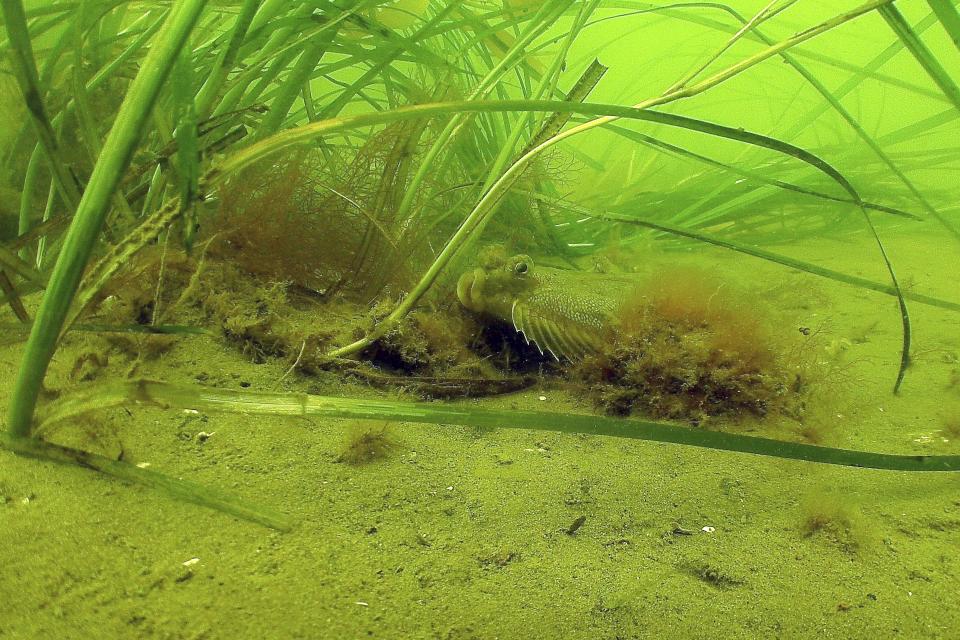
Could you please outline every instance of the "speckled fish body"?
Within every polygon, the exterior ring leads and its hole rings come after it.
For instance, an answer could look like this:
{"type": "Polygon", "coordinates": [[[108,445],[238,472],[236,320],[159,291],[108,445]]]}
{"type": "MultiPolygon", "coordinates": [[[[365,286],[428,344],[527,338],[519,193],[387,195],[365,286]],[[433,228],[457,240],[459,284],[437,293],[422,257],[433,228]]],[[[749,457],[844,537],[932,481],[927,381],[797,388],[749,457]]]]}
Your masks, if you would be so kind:
{"type": "Polygon", "coordinates": [[[536,266],[528,256],[518,255],[487,269],[475,269],[462,275],[457,286],[458,297],[464,306],[473,311],[488,314],[510,324],[529,342],[558,358],[577,360],[588,354],[597,352],[611,336],[615,311],[627,285],[622,279],[601,274],[588,273],[536,266]]]}

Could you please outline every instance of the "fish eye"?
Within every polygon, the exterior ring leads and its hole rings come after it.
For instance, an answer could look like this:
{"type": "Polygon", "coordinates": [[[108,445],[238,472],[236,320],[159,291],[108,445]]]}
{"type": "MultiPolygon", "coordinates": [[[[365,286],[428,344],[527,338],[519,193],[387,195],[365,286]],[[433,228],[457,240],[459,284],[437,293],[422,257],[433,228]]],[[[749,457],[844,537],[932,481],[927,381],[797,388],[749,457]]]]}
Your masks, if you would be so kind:
{"type": "Polygon", "coordinates": [[[519,261],[514,266],[514,271],[519,274],[525,274],[529,268],[527,263],[523,261],[519,261]]]}

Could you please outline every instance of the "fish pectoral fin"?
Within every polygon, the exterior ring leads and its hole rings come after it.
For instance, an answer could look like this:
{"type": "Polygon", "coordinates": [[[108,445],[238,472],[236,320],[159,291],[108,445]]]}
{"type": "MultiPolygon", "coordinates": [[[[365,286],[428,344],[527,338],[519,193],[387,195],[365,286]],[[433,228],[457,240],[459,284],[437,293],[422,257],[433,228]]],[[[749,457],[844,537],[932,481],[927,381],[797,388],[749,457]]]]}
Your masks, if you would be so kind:
{"type": "Polygon", "coordinates": [[[595,350],[594,341],[579,327],[568,327],[550,318],[534,314],[524,305],[516,302],[511,313],[515,329],[521,333],[528,342],[533,341],[541,352],[547,350],[558,360],[562,357],[572,360],[582,359],[586,354],[595,350]]]}
{"type": "Polygon", "coordinates": [[[599,333],[588,328],[579,326],[570,328],[569,337],[574,343],[576,352],[579,354],[577,359],[581,359],[590,354],[595,354],[602,350],[603,343],[599,333]]]}

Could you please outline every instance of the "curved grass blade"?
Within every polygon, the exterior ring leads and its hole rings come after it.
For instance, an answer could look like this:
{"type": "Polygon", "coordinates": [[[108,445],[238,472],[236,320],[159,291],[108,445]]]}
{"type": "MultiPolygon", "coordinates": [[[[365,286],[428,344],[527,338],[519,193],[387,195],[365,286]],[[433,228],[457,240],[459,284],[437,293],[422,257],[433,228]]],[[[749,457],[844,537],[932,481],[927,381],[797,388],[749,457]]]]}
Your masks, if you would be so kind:
{"type": "MultiPolygon", "coordinates": [[[[747,245],[743,245],[718,238],[703,233],[614,212],[597,212],[578,205],[553,198],[535,192],[523,191],[531,197],[544,200],[559,208],[568,210],[582,216],[614,222],[636,225],[676,236],[690,239],[737,252],[838,282],[896,297],[898,292],[893,286],[840,272],[747,245]]],[[[911,292],[902,292],[904,298],[929,306],[960,312],[960,302],[954,302],[911,292]]]]}
{"type": "Polygon", "coordinates": [[[812,166],[828,176],[839,185],[857,202],[861,201],[852,185],[832,166],[817,156],[797,146],[763,135],[694,118],[640,108],[606,104],[548,100],[499,100],[434,103],[401,107],[390,111],[364,114],[321,121],[282,131],[225,158],[204,176],[207,187],[215,186],[231,175],[270,155],[304,144],[323,135],[375,125],[382,125],[398,121],[468,112],[567,112],[593,116],[640,120],[698,132],[772,150],[795,158],[812,166]]]}
{"type": "MultiPolygon", "coordinates": [[[[658,139],[651,136],[613,125],[606,125],[606,129],[614,131],[619,135],[636,142],[672,153],[682,157],[691,159],[704,164],[710,165],[770,186],[827,200],[851,204],[857,204],[854,200],[821,192],[799,185],[767,177],[762,173],[720,161],[658,139]]],[[[885,205],[864,201],[863,206],[868,209],[915,220],[924,220],[920,216],[906,211],[885,205]]]]}

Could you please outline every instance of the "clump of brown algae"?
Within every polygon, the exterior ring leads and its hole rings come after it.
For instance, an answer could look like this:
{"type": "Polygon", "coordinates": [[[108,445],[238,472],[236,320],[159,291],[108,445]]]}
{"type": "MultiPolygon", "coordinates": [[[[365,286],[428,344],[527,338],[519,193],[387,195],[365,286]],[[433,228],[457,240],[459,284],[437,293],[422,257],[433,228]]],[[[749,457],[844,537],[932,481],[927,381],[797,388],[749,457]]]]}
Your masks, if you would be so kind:
{"type": "Polygon", "coordinates": [[[618,308],[609,340],[597,351],[575,364],[574,376],[587,385],[589,393],[608,414],[627,415],[637,412],[657,418],[678,419],[698,424],[714,416],[763,418],[769,414],[796,416],[802,408],[808,368],[799,362],[800,349],[791,348],[786,339],[787,330],[777,330],[775,322],[758,307],[750,296],[702,271],[691,269],[672,269],[667,273],[654,274],[625,297],[618,308]]]}

